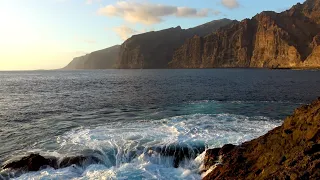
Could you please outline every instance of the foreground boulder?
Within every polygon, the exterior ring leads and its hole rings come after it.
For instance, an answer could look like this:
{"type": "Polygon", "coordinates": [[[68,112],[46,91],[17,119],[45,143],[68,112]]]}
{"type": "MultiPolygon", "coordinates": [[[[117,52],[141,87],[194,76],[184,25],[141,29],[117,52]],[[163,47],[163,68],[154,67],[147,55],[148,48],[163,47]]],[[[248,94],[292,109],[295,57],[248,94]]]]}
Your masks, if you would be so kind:
{"type": "Polygon", "coordinates": [[[46,158],[38,154],[30,154],[29,156],[25,157],[24,157],[20,160],[9,163],[4,166],[3,169],[21,169],[29,171],[38,171],[41,167],[46,166],[57,167],[57,162],[56,158],[46,158]]]}
{"type": "Polygon", "coordinates": [[[78,166],[86,164],[95,163],[101,163],[101,160],[94,156],[83,156],[81,155],[77,156],[67,157],[60,159],[56,157],[45,157],[38,154],[31,154],[28,156],[24,157],[19,160],[11,162],[3,166],[2,169],[20,170],[25,171],[37,171],[41,169],[42,168],[51,167],[56,169],[60,168],[64,168],[73,165],[78,165],[78,166]]]}
{"type": "Polygon", "coordinates": [[[208,172],[204,179],[320,179],[320,98],[309,105],[306,105],[296,109],[293,115],[286,118],[283,125],[272,130],[265,135],[251,141],[242,144],[238,146],[227,145],[222,148],[207,150],[204,160],[204,167],[207,171],[211,167],[216,167],[210,172],[208,172]]]}

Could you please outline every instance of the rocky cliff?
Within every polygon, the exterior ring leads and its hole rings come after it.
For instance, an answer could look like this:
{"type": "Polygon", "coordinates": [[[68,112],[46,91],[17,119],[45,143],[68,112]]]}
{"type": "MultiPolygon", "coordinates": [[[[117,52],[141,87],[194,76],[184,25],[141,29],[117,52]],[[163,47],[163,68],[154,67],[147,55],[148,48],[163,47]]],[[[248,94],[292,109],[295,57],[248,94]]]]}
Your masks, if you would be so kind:
{"type": "Polygon", "coordinates": [[[62,69],[64,69],[68,70],[81,69],[109,69],[114,68],[117,60],[119,56],[119,51],[120,47],[121,46],[117,45],[102,50],[96,51],[86,55],[79,57],[74,58],[67,66],[62,69]]]}
{"type": "Polygon", "coordinates": [[[189,39],[174,53],[172,61],[168,64],[170,68],[203,68],[226,67],[246,67],[269,68],[284,68],[307,67],[320,67],[320,49],[319,45],[320,41],[320,0],[308,0],[304,3],[295,5],[290,9],[281,13],[269,12],[263,12],[255,16],[251,19],[247,19],[220,29],[212,34],[205,36],[195,36],[189,39]]]}
{"type": "Polygon", "coordinates": [[[193,35],[203,36],[211,33],[221,27],[229,24],[234,22],[228,19],[222,19],[214,21],[192,28],[184,30],[180,26],[173,28],[157,31],[150,32],[133,36],[127,40],[121,45],[119,61],[117,63],[117,68],[167,68],[169,63],[172,59],[174,51],[182,45],[186,39],[195,36],[193,35]]]}
{"type": "Polygon", "coordinates": [[[270,131],[265,135],[251,141],[242,144],[238,146],[230,145],[226,145],[221,148],[207,150],[204,160],[204,166],[205,170],[209,170],[203,179],[252,179],[256,180],[273,179],[320,179],[320,98],[309,105],[306,105],[296,109],[293,115],[286,118],[282,126],[276,128],[270,131]]]}

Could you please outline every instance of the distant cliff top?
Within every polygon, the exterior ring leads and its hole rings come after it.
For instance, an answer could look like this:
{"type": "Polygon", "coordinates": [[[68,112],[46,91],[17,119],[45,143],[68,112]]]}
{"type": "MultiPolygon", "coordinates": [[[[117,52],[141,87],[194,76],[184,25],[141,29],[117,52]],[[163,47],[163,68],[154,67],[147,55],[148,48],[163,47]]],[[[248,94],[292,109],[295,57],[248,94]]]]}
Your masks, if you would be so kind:
{"type": "Polygon", "coordinates": [[[119,49],[120,49],[120,45],[116,45],[105,49],[99,50],[86,55],[74,58],[67,66],[62,69],[68,70],[83,69],[109,69],[114,68],[115,64],[118,59],[119,49]]]}

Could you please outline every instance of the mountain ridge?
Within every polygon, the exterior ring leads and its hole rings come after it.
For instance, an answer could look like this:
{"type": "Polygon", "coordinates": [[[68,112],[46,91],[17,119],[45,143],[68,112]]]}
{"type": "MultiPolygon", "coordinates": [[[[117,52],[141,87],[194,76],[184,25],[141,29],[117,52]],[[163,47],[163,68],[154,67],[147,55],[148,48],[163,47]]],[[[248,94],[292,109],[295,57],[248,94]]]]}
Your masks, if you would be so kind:
{"type": "MultiPolygon", "coordinates": [[[[298,3],[289,9],[279,13],[271,11],[264,11],[249,19],[249,18],[240,21],[225,19],[216,20],[188,29],[183,29],[179,26],[158,31],[147,32],[142,34],[134,35],[119,46],[118,53],[113,53],[111,61],[114,65],[108,65],[108,68],[129,69],[152,69],[175,68],[289,68],[287,69],[304,68],[309,69],[316,68],[320,68],[320,0],[307,0],[303,3],[298,3]]],[[[74,59],[65,69],[107,69],[102,65],[94,65],[96,61],[102,61],[111,58],[106,58],[107,53],[102,56],[98,56],[95,58],[90,58],[86,56],[74,59]],[[73,66],[77,68],[69,68],[73,66]]]]}
{"type": "Polygon", "coordinates": [[[320,53],[319,43],[320,29],[319,23],[320,13],[318,13],[320,6],[319,0],[309,0],[302,4],[298,4],[286,11],[279,13],[271,11],[263,11],[252,18],[243,20],[240,22],[220,29],[214,33],[200,37],[196,37],[189,39],[174,53],[174,57],[169,64],[169,68],[207,68],[232,67],[255,68],[307,68],[320,67],[320,62],[318,54],[320,53]]]}
{"type": "Polygon", "coordinates": [[[118,56],[120,45],[116,45],[107,48],[92,52],[83,56],[75,57],[68,65],[63,68],[65,70],[87,69],[113,69],[115,64],[118,59],[118,56]]]}

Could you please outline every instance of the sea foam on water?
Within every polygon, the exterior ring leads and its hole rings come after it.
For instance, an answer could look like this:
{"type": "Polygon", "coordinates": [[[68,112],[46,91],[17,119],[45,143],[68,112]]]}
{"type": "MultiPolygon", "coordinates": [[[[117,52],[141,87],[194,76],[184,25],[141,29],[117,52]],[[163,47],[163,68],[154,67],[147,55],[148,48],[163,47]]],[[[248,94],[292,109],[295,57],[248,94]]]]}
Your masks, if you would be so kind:
{"type": "Polygon", "coordinates": [[[103,163],[99,164],[89,164],[85,166],[72,166],[61,169],[55,169],[49,168],[36,172],[31,172],[24,174],[17,179],[82,179],[202,179],[199,171],[203,158],[204,152],[190,152],[195,157],[185,158],[179,161],[179,167],[175,169],[174,165],[175,157],[166,152],[157,149],[164,147],[168,149],[172,144],[178,148],[180,146],[185,146],[191,149],[203,146],[207,148],[219,147],[227,143],[237,144],[259,136],[265,133],[269,130],[281,124],[280,120],[272,120],[266,117],[259,116],[253,117],[225,113],[223,114],[198,114],[179,116],[157,120],[153,120],[136,122],[118,123],[112,123],[93,128],[80,128],[74,129],[57,138],[57,142],[60,147],[57,151],[36,150],[41,154],[67,156],[89,152],[100,158],[103,163]]]}

